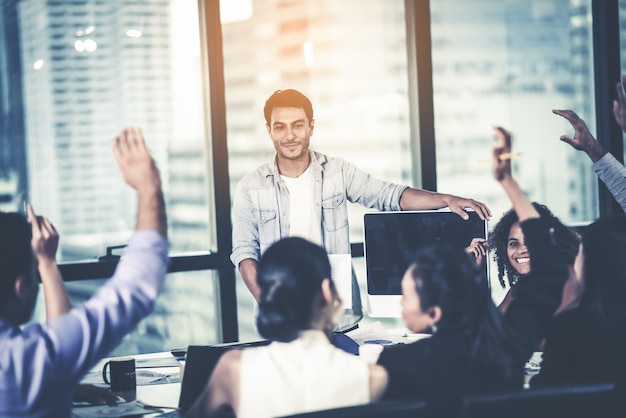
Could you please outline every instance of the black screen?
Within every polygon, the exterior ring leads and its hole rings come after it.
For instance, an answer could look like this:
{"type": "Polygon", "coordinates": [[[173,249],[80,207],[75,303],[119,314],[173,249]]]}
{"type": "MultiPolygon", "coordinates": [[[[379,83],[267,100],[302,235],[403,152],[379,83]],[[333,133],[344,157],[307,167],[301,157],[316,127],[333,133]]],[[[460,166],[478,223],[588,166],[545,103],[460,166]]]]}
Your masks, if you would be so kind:
{"type": "MultiPolygon", "coordinates": [[[[481,237],[486,239],[487,223],[483,220],[473,211],[468,212],[470,219],[464,220],[457,214],[447,211],[433,211],[415,212],[404,211],[400,212],[381,212],[365,213],[364,218],[364,245],[368,295],[401,295],[401,280],[408,265],[411,254],[421,247],[439,242],[445,242],[463,249],[468,246],[473,238],[481,237]]],[[[487,262],[484,263],[485,279],[488,283],[487,262]]]]}

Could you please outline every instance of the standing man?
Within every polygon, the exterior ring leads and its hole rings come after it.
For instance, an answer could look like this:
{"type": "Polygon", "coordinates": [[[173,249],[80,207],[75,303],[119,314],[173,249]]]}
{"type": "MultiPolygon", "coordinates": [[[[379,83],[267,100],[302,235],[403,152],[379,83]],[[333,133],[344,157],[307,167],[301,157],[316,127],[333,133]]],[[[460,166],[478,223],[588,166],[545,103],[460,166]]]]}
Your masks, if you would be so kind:
{"type": "Polygon", "coordinates": [[[125,128],[113,142],[113,151],[124,180],[138,192],[138,206],[136,232],[131,238],[113,276],[94,296],[81,306],[71,309],[59,274],[53,261],[58,237],[52,224],[43,218],[37,218],[29,207],[30,226],[24,216],[16,213],[0,213],[0,417],[71,417],[72,400],[79,381],[100,359],[105,356],[152,310],[165,278],[169,262],[167,252],[167,222],[159,172],[147,149],[141,131],[137,128],[125,128]],[[39,278],[43,284],[49,321],[44,324],[32,324],[22,327],[32,317],[39,286],[39,278]]]}
{"type": "MultiPolygon", "coordinates": [[[[348,202],[358,203],[366,207],[384,211],[437,209],[447,207],[465,219],[469,218],[464,209],[472,208],[483,220],[492,216],[485,204],[469,199],[412,188],[376,179],[342,159],[331,157],[309,149],[310,139],[314,132],[313,108],[309,99],[297,90],[277,90],[267,99],[264,109],[267,130],[276,150],[274,158],[242,179],[236,189],[233,205],[233,249],[231,260],[238,268],[246,285],[258,302],[261,294],[257,283],[257,264],[261,254],[274,242],[288,236],[300,236],[323,246],[329,254],[351,254],[347,207],[348,202]]],[[[336,330],[346,330],[355,325],[362,317],[360,290],[353,270],[352,277],[352,309],[346,312],[338,325],[336,330]]]]}

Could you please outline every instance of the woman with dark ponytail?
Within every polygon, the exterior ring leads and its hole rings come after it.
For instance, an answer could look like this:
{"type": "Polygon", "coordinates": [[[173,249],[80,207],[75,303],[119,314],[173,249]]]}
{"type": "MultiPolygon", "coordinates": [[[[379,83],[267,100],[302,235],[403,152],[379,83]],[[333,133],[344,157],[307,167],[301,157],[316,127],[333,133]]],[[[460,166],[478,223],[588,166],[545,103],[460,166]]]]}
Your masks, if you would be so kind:
{"type": "Polygon", "coordinates": [[[258,282],[261,291],[257,327],[262,337],[273,341],[270,345],[226,352],[220,359],[206,388],[190,410],[188,416],[208,416],[224,407],[231,406],[238,418],[253,417],[258,418],[280,416],[304,412],[366,403],[380,398],[387,385],[387,373],[381,366],[369,364],[355,356],[333,346],[330,341],[331,333],[343,311],[342,303],[331,277],[331,268],[325,249],[302,238],[291,237],[280,240],[267,249],[259,261],[258,282]]]}
{"type": "Polygon", "coordinates": [[[402,281],[402,313],[407,328],[414,332],[431,332],[433,336],[408,344],[387,347],[381,354],[378,363],[387,369],[390,383],[384,398],[397,399],[417,398],[426,400],[442,416],[454,415],[464,395],[522,388],[524,381],[524,366],[545,333],[549,320],[559,305],[563,286],[568,275],[567,264],[554,236],[551,224],[544,221],[511,176],[510,160],[498,158],[502,153],[510,152],[510,136],[505,129],[496,128],[498,144],[494,149],[494,177],[503,187],[510,198],[524,233],[531,256],[532,269],[518,285],[515,297],[504,315],[498,310],[492,300],[490,291],[472,256],[461,250],[442,246],[429,247],[421,250],[414,255],[402,281]]]}

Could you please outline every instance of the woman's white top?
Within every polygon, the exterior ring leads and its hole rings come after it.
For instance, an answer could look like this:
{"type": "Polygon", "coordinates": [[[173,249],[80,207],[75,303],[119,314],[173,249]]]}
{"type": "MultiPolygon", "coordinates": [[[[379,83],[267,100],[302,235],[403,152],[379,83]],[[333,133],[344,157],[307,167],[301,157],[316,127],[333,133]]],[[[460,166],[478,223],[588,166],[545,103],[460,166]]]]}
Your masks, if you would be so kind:
{"type": "Polygon", "coordinates": [[[348,353],[333,346],[323,332],[314,330],[302,331],[299,338],[288,343],[274,342],[267,346],[243,349],[240,366],[240,397],[237,418],[265,418],[367,403],[370,401],[369,378],[369,365],[357,356],[348,353]]]}

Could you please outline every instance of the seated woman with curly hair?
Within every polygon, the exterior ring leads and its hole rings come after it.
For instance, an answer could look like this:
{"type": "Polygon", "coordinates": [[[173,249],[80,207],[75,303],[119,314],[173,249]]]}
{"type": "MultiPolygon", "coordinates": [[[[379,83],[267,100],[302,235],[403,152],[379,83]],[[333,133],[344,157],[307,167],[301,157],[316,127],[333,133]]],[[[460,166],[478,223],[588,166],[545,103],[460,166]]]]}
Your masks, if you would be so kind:
{"type": "MultiPolygon", "coordinates": [[[[509,289],[498,308],[505,313],[516,294],[516,289],[519,282],[531,272],[531,259],[518,216],[513,208],[505,213],[489,235],[488,248],[493,251],[493,256],[497,265],[499,282],[503,289],[508,285],[509,289]]],[[[566,226],[544,205],[534,202],[532,204],[542,219],[546,221],[552,230],[557,246],[561,249],[569,268],[569,278],[564,287],[562,301],[557,313],[574,306],[583,290],[580,278],[581,272],[581,266],[576,261],[580,252],[580,235],[574,230],[566,226]]]]}

